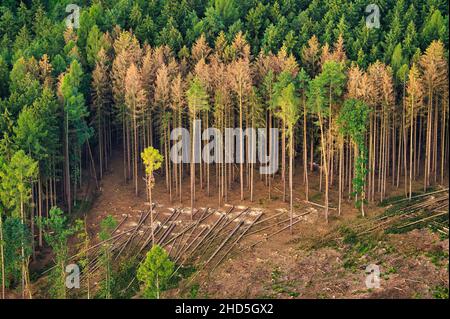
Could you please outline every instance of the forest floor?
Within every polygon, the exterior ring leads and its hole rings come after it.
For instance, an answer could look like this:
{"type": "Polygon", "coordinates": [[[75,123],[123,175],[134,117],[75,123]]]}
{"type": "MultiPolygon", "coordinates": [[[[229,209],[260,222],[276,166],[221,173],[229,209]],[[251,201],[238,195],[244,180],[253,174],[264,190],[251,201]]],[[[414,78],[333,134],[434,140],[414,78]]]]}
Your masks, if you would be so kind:
{"type": "MultiPolygon", "coordinates": [[[[335,209],[330,210],[329,223],[325,224],[324,209],[304,201],[304,189],[301,167],[298,167],[294,180],[294,214],[310,212],[302,221],[294,225],[292,235],[288,229],[267,240],[266,236],[274,231],[270,229],[243,238],[222,263],[214,271],[198,269],[191,277],[180,281],[176,287],[164,292],[165,298],[443,298],[448,298],[449,276],[449,240],[428,229],[418,229],[402,234],[377,233],[369,236],[364,236],[353,242],[337,241],[328,239],[341,234],[342,230],[364,220],[346,193],[342,206],[340,217],[335,209]],[[366,288],[366,267],[372,264],[380,267],[380,288],[366,288]],[[258,242],[252,249],[243,249],[258,242]]],[[[139,178],[140,196],[135,195],[133,182],[124,182],[122,154],[116,151],[108,169],[99,185],[99,190],[93,193],[93,182],[77,196],[89,200],[77,208],[79,217],[86,213],[86,220],[92,243],[97,243],[101,220],[111,214],[119,222],[127,217],[120,230],[129,229],[138,224],[143,211],[148,211],[144,180],[139,178]]],[[[267,186],[255,176],[254,201],[250,203],[249,192],[245,192],[246,200],[240,201],[239,184],[235,183],[226,203],[219,208],[217,195],[207,196],[205,188],[196,187],[196,209],[208,207],[225,212],[231,205],[241,210],[248,206],[252,211],[264,212],[264,219],[284,211],[287,217],[289,205],[282,201],[282,183],[277,177],[273,184],[270,201],[267,186]]],[[[152,194],[160,220],[164,220],[178,207],[187,210],[178,219],[190,221],[190,190],[188,176],[183,184],[183,200],[180,204],[174,190],[172,203],[165,185],[165,177],[160,174],[156,175],[156,184],[152,194]]],[[[323,205],[323,197],[319,190],[319,172],[309,174],[310,186],[310,201],[323,205]]],[[[40,273],[51,265],[52,253],[46,248],[38,253],[38,259],[30,267],[40,273]]],[[[366,206],[366,213],[370,218],[384,212],[385,208],[375,204],[366,206]]],[[[335,186],[330,192],[330,207],[336,207],[338,195],[335,186]]],[[[388,185],[387,194],[391,196],[403,195],[403,190],[388,185]]],[[[34,282],[36,290],[44,290],[41,278],[34,282]]],[[[212,176],[211,194],[216,194],[215,180],[212,176]]],[[[18,298],[17,293],[11,292],[10,298],[18,298]]],[[[420,189],[422,183],[418,183],[415,188],[420,189]]]]}
{"type": "MultiPolygon", "coordinates": [[[[350,245],[322,242],[323,237],[360,218],[358,212],[351,201],[344,200],[341,216],[337,216],[337,210],[330,210],[330,223],[325,225],[322,208],[303,202],[304,189],[300,169],[294,181],[295,211],[302,214],[307,208],[315,212],[308,219],[295,225],[293,235],[287,230],[242,253],[238,250],[264,238],[267,233],[255,234],[245,238],[220,266],[212,272],[201,271],[192,280],[188,279],[180,283],[178,287],[165,292],[166,297],[203,298],[429,298],[447,296],[449,283],[448,264],[449,241],[426,229],[415,230],[404,234],[380,234],[363,239],[363,244],[350,245]],[[366,268],[370,263],[380,266],[380,288],[367,288],[365,283],[367,275],[366,268]]],[[[88,227],[92,236],[98,233],[100,221],[107,215],[112,215],[119,221],[128,215],[125,227],[132,227],[138,224],[141,211],[147,209],[144,181],[140,180],[140,197],[135,197],[133,183],[124,181],[121,154],[116,154],[115,159],[101,182],[100,193],[93,203],[87,216],[88,227]]],[[[227,204],[261,210],[268,216],[288,207],[287,203],[282,202],[282,183],[276,179],[272,193],[272,200],[268,199],[267,187],[258,179],[255,185],[254,201],[240,200],[238,183],[229,195],[227,204]]],[[[158,210],[167,214],[175,207],[188,207],[190,203],[190,192],[187,177],[184,186],[182,205],[175,196],[171,204],[163,176],[157,176],[153,197],[158,210]]],[[[197,208],[203,207],[218,208],[218,196],[206,196],[206,190],[197,189],[197,208]]],[[[316,173],[310,176],[310,200],[321,204],[323,200],[319,191],[318,177],[316,173]]],[[[380,214],[384,209],[375,205],[370,205],[366,208],[368,215],[380,214]]],[[[336,206],[337,192],[331,191],[331,206],[336,206]]],[[[394,188],[387,193],[400,196],[402,191],[394,188]]],[[[211,194],[216,194],[214,185],[211,185],[211,194]]]]}

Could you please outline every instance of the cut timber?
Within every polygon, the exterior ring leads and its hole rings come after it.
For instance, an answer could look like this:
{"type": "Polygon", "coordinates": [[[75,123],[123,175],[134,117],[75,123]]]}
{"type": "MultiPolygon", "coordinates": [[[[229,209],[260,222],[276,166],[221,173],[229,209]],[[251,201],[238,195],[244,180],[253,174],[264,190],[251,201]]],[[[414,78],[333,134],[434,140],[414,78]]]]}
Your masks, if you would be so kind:
{"type": "Polygon", "coordinates": [[[205,208],[207,209],[203,209],[203,212],[200,217],[195,224],[195,225],[191,230],[189,234],[186,239],[185,243],[183,244],[179,250],[175,250],[176,253],[174,258],[178,260],[178,259],[184,252],[186,245],[188,245],[189,241],[189,240],[192,236],[192,235],[196,230],[201,221],[205,214],[209,209],[210,208],[205,208]]]}
{"type": "Polygon", "coordinates": [[[391,205],[394,204],[396,204],[405,201],[413,199],[415,199],[440,193],[449,191],[449,188],[447,188],[437,191],[435,191],[418,195],[414,196],[413,195],[410,199],[409,197],[401,199],[397,201],[392,202],[391,205]]]}
{"type": "MultiPolygon", "coordinates": [[[[296,199],[297,201],[301,201],[305,203],[313,205],[324,209],[326,208],[325,206],[314,202],[303,200],[303,201],[297,198],[296,199]]],[[[338,210],[337,209],[336,207],[329,206],[328,209],[334,210],[338,210]]]]}
{"type": "MultiPolygon", "coordinates": [[[[208,229],[208,231],[205,236],[202,237],[202,238],[196,245],[193,249],[191,254],[196,251],[205,240],[213,231],[221,221],[224,218],[226,218],[225,215],[222,215],[213,225],[213,226],[208,229]]],[[[206,227],[205,229],[207,229],[206,227]]]]}
{"type": "MultiPolygon", "coordinates": [[[[283,220],[275,224],[270,225],[254,231],[250,233],[247,234],[246,237],[257,233],[262,231],[279,225],[290,221],[290,218],[283,220]]],[[[294,216],[294,218],[299,218],[306,215],[310,214],[312,212],[307,212],[302,214],[294,216]]],[[[255,225],[259,224],[259,222],[255,224],[255,225]]]]}
{"type": "Polygon", "coordinates": [[[111,233],[112,234],[114,234],[124,223],[128,218],[128,214],[126,214],[124,218],[122,220],[115,228],[111,233]]]}
{"type": "Polygon", "coordinates": [[[433,219],[437,217],[442,216],[446,214],[448,214],[448,212],[442,212],[444,213],[439,213],[432,216],[427,217],[405,225],[400,225],[402,226],[397,227],[398,229],[406,227],[420,223],[428,220],[433,219]]]}
{"type": "Polygon", "coordinates": [[[256,218],[239,236],[230,246],[229,248],[221,258],[215,265],[212,269],[211,271],[214,271],[216,268],[225,258],[235,246],[242,238],[247,232],[250,228],[252,228],[255,224],[260,218],[263,214],[264,213],[260,213],[256,218]]]}
{"type": "Polygon", "coordinates": [[[257,225],[273,219],[277,217],[287,213],[287,211],[284,211],[282,212],[269,217],[257,222],[257,223],[254,224],[255,227],[257,225]]]}
{"type": "Polygon", "coordinates": [[[130,237],[128,239],[122,248],[119,252],[114,259],[115,260],[120,256],[124,249],[125,249],[135,236],[138,230],[142,225],[145,221],[151,212],[151,210],[149,210],[146,214],[142,213],[141,214],[140,220],[134,231],[132,232],[130,237]]]}
{"type": "Polygon", "coordinates": [[[210,257],[204,265],[204,267],[212,260],[223,247],[231,238],[239,229],[243,224],[245,222],[241,221],[239,223],[227,237],[216,250],[210,257]]]}

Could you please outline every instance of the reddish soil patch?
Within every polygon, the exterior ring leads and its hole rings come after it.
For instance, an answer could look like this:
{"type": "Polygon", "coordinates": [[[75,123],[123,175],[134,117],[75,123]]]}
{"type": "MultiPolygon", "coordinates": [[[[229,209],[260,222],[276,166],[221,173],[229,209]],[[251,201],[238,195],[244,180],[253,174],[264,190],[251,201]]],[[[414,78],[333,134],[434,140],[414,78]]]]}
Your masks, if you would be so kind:
{"type": "MultiPolygon", "coordinates": [[[[301,249],[301,243],[320,238],[336,226],[354,220],[359,214],[351,201],[345,198],[342,209],[342,215],[338,217],[336,210],[331,210],[330,223],[325,225],[323,215],[323,209],[302,202],[304,195],[301,170],[297,170],[294,183],[295,209],[296,213],[301,213],[310,207],[317,209],[317,216],[295,226],[293,235],[285,231],[251,249],[239,252],[249,245],[264,239],[271,230],[250,236],[241,242],[221,265],[212,273],[201,272],[194,280],[181,284],[179,288],[166,293],[168,297],[188,297],[192,285],[198,285],[199,289],[196,297],[227,298],[395,298],[431,297],[433,287],[441,285],[448,286],[448,274],[445,267],[435,267],[425,253],[437,245],[448,253],[448,240],[440,241],[436,235],[427,231],[413,232],[403,235],[391,235],[387,240],[388,244],[396,247],[395,253],[386,253],[381,249],[376,255],[381,266],[382,277],[380,289],[370,290],[365,287],[365,266],[376,261],[362,259],[357,261],[357,269],[349,270],[344,267],[345,250],[339,247],[310,250],[301,249]]],[[[147,209],[145,204],[144,181],[140,182],[141,194],[136,198],[132,183],[125,183],[122,174],[121,160],[115,160],[102,182],[102,192],[91,209],[88,220],[92,233],[97,232],[100,220],[110,213],[120,221],[126,213],[130,216],[127,221],[128,227],[139,221],[140,211],[147,209]]],[[[255,178],[254,201],[240,200],[238,183],[236,182],[234,191],[229,193],[228,204],[263,209],[267,216],[277,213],[279,209],[288,209],[288,204],[282,202],[282,182],[276,177],[272,190],[272,200],[268,200],[268,190],[265,183],[255,178]]],[[[189,206],[190,193],[188,177],[183,186],[183,202],[180,206],[175,194],[171,204],[163,176],[158,176],[153,196],[160,209],[166,212],[168,208],[189,206]]],[[[202,191],[197,185],[196,202],[199,207],[219,208],[217,196],[207,196],[205,187],[202,191]]],[[[310,175],[310,197],[319,204],[322,200],[317,173],[310,175]]],[[[368,215],[376,214],[382,209],[370,205],[366,208],[368,215]]],[[[330,192],[331,206],[336,206],[337,193],[334,189],[330,192]]],[[[400,195],[404,190],[393,187],[387,191],[391,195],[400,195]]],[[[216,193],[214,178],[212,178],[211,195],[216,193]]],[[[115,159],[120,159],[120,154],[116,154],[115,159]]]]}
{"type": "MultiPolygon", "coordinates": [[[[359,256],[352,269],[345,268],[345,261],[349,247],[325,247],[317,249],[306,249],[304,244],[309,244],[318,240],[337,226],[354,220],[360,215],[346,194],[343,204],[341,216],[337,216],[337,210],[330,210],[330,221],[328,225],[324,223],[323,209],[303,202],[304,196],[304,186],[302,180],[302,171],[298,168],[294,180],[295,213],[300,214],[309,209],[315,211],[306,220],[296,224],[292,235],[287,230],[268,240],[264,240],[266,234],[272,233],[271,229],[245,238],[232,252],[216,270],[210,273],[202,271],[193,279],[181,283],[179,288],[166,292],[166,297],[253,298],[396,298],[432,297],[434,287],[441,286],[448,287],[448,239],[442,242],[438,236],[427,231],[413,232],[402,235],[390,235],[385,238],[385,243],[371,256],[359,256]],[[381,288],[372,290],[365,287],[365,267],[371,263],[380,264],[382,273],[381,288]],[[446,265],[436,265],[431,262],[432,251],[437,248],[447,254],[446,265]],[[257,246],[251,249],[244,250],[247,246],[262,240],[257,246]],[[387,252],[385,246],[395,246],[394,251],[387,252]],[[190,293],[191,289],[198,286],[198,292],[194,294],[190,293]]],[[[144,180],[139,179],[141,193],[136,197],[132,182],[124,182],[121,155],[117,150],[109,169],[100,184],[100,191],[87,216],[89,232],[95,239],[100,227],[100,221],[108,215],[113,215],[119,223],[128,214],[127,222],[119,229],[127,229],[137,224],[142,212],[147,210],[144,180]]],[[[282,209],[288,210],[288,203],[282,203],[282,184],[278,176],[274,181],[272,191],[272,200],[268,200],[268,190],[264,182],[255,177],[254,202],[248,200],[249,192],[245,192],[247,200],[241,201],[238,182],[229,194],[227,205],[242,206],[264,211],[266,218],[282,209]]],[[[160,214],[158,219],[163,220],[173,207],[189,207],[190,203],[189,178],[186,176],[183,186],[183,200],[180,204],[173,190],[173,202],[169,198],[169,193],[165,186],[165,176],[157,175],[153,196],[160,214]]],[[[205,186],[202,190],[197,186],[196,203],[198,208],[209,207],[226,211],[228,206],[218,207],[218,196],[207,196],[205,186]]],[[[324,201],[319,190],[319,180],[317,172],[309,175],[310,183],[310,199],[320,204],[324,201]]],[[[378,214],[383,209],[369,204],[366,208],[368,215],[378,214]]],[[[387,192],[390,196],[402,194],[404,190],[389,186],[387,192]]],[[[337,193],[334,189],[330,191],[331,206],[337,206],[337,193]]],[[[211,194],[216,194],[215,178],[211,177],[211,194]]],[[[189,214],[182,214],[182,219],[189,219],[189,214]]]]}

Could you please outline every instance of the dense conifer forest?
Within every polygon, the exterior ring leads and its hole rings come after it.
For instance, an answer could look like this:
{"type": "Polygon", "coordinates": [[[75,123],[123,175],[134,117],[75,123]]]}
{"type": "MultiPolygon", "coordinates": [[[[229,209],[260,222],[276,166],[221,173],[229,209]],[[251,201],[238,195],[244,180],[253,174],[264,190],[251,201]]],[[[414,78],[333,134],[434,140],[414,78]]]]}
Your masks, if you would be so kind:
{"type": "MultiPolygon", "coordinates": [[[[158,298],[184,281],[194,281],[200,271],[215,268],[235,251],[243,238],[248,240],[265,225],[269,234],[302,235],[298,227],[307,205],[318,212],[318,223],[327,230],[352,215],[357,223],[372,220],[374,213],[394,199],[411,204],[405,210],[423,209],[427,212],[397,228],[425,223],[446,239],[448,260],[449,94],[448,70],[449,22],[448,1],[440,0],[327,0],[133,0],[36,0],[22,1],[0,0],[0,298],[102,298],[129,297],[158,298]],[[237,144],[232,154],[219,150],[214,159],[236,157],[237,162],[171,162],[171,154],[180,136],[173,137],[172,129],[183,128],[193,136],[200,134],[195,124],[200,120],[203,129],[214,126],[222,134],[226,128],[238,128],[246,143],[237,144]],[[116,231],[126,222],[109,214],[94,222],[87,222],[96,213],[90,207],[107,187],[109,175],[120,176],[121,187],[133,189],[128,200],[144,204],[146,209],[133,213],[137,223],[129,230],[116,231]],[[261,156],[249,147],[255,137],[241,132],[251,128],[265,128],[269,153],[277,148],[277,171],[264,175],[261,162],[250,160],[261,156]],[[81,290],[72,291],[66,281],[67,267],[76,260],[81,269],[81,290]],[[199,225],[215,216],[206,206],[224,210],[218,221],[202,229],[199,225]],[[270,201],[268,216],[251,214],[251,207],[259,207],[270,201]],[[158,203],[171,203],[174,214],[164,218],[158,203]],[[184,229],[172,225],[186,210],[184,229]],[[224,216],[241,205],[248,207],[232,218],[224,216]],[[275,224],[280,217],[274,208],[283,207],[285,219],[275,224]],[[270,140],[273,127],[280,131],[275,140],[270,140]],[[234,229],[231,220],[244,217],[234,229]],[[368,25],[368,20],[379,19],[379,25],[368,25]],[[140,260],[127,262],[131,254],[140,260]],[[203,253],[205,261],[194,263],[203,253]]],[[[186,154],[193,158],[196,141],[194,137],[186,154]]],[[[187,286],[192,295],[198,286],[187,286]]],[[[207,143],[206,139],[199,139],[202,149],[207,143]]]]}

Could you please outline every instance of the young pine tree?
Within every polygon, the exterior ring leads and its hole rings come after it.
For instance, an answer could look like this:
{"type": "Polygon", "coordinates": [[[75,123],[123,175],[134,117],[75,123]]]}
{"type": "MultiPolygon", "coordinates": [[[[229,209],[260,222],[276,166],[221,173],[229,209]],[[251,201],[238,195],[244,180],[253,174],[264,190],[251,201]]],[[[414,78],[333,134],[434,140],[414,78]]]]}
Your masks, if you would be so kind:
{"type": "Polygon", "coordinates": [[[113,271],[112,267],[111,244],[109,240],[111,237],[113,231],[117,225],[117,221],[115,220],[113,216],[109,215],[101,221],[100,225],[100,229],[99,238],[103,243],[101,247],[101,251],[100,260],[101,265],[104,276],[100,284],[100,296],[105,299],[112,299],[112,288],[114,284],[113,271]]]}
{"type": "Polygon", "coordinates": [[[154,238],[153,217],[152,189],[154,185],[154,171],[160,168],[164,159],[157,149],[155,149],[152,147],[148,147],[141,153],[141,157],[144,163],[145,167],[146,178],[147,188],[147,193],[150,206],[151,228],[152,242],[153,246],[155,242],[154,238]]]}
{"type": "Polygon", "coordinates": [[[52,286],[50,292],[53,298],[60,299],[66,299],[67,295],[66,284],[66,267],[68,260],[68,238],[75,233],[75,228],[68,225],[68,220],[63,211],[57,207],[53,207],[49,213],[49,218],[39,220],[45,228],[44,237],[45,240],[52,249],[55,256],[55,267],[50,276],[51,278],[52,286]]]}
{"type": "MultiPolygon", "coordinates": [[[[24,230],[28,224],[28,220],[27,211],[30,205],[31,197],[31,182],[36,179],[38,168],[38,163],[26,155],[24,151],[18,150],[12,157],[9,163],[4,163],[3,167],[0,171],[0,179],[2,182],[0,185],[0,199],[6,209],[12,212],[12,216],[20,221],[21,226],[24,230]]],[[[32,241],[26,238],[24,231],[15,238],[20,241],[21,271],[22,297],[25,298],[26,294],[31,300],[32,294],[30,285],[28,269],[29,257],[29,251],[32,241]]]]}
{"type": "Polygon", "coordinates": [[[174,263],[170,259],[168,253],[164,249],[157,245],[155,245],[147,254],[145,260],[140,265],[137,272],[137,279],[144,284],[144,298],[153,298],[160,299],[160,292],[166,288],[169,279],[173,273],[174,269],[174,263]]]}

